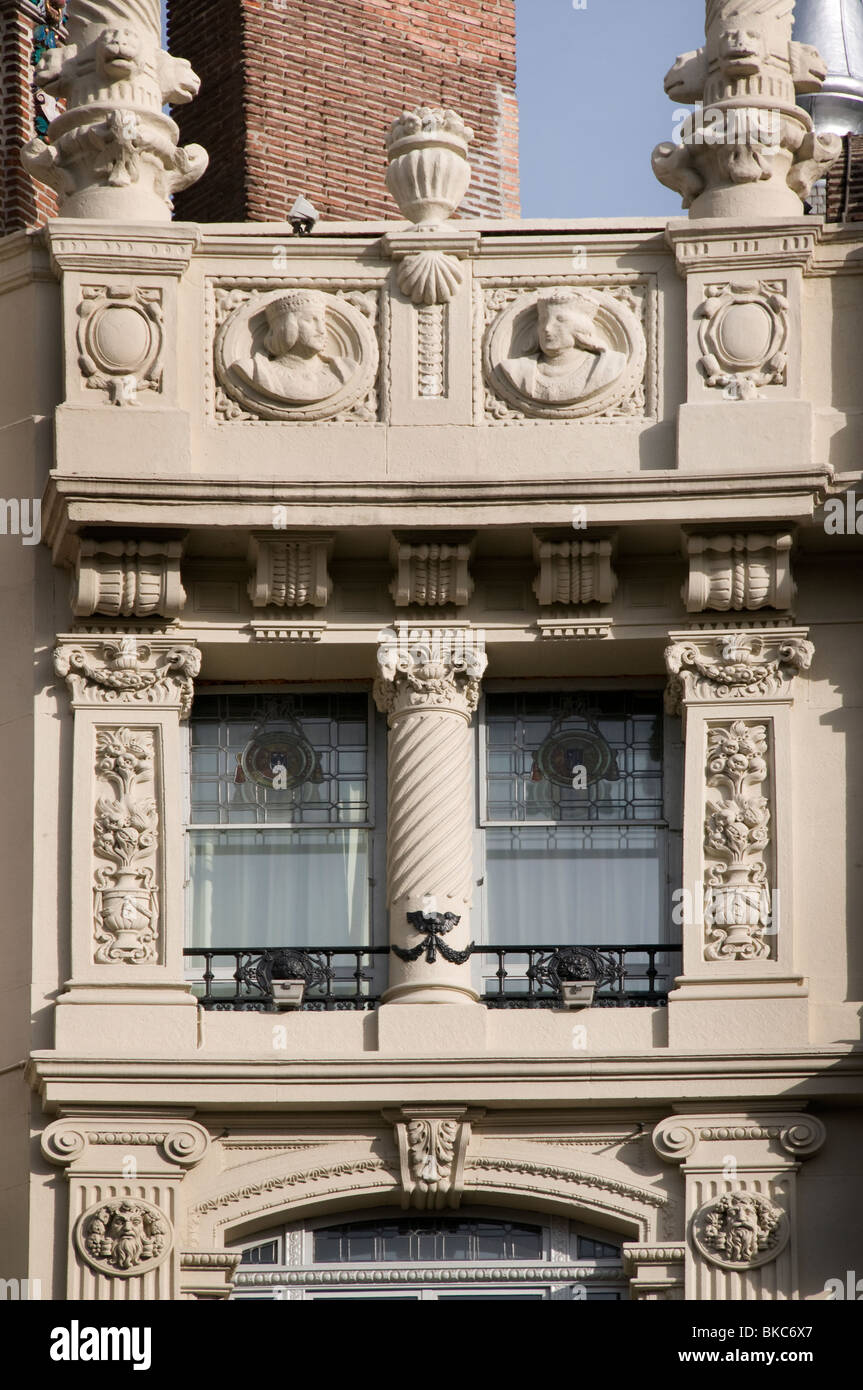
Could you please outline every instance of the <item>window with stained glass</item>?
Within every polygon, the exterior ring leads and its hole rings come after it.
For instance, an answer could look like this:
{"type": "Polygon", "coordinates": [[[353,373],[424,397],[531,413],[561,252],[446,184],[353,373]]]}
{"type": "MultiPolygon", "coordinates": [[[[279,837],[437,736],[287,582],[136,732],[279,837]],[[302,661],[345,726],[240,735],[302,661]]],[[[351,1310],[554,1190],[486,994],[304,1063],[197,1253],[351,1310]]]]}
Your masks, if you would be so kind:
{"type": "Polygon", "coordinates": [[[374,798],[370,702],[366,692],[265,694],[203,694],[196,698],[190,723],[189,899],[190,944],[196,946],[367,945],[371,939],[370,887],[373,877],[374,798]]]}
{"type": "Polygon", "coordinates": [[[599,946],[665,940],[668,836],[663,777],[663,714],[659,691],[549,691],[487,692],[484,703],[483,793],[484,867],[487,939],[500,943],[581,941],[599,946]]]}

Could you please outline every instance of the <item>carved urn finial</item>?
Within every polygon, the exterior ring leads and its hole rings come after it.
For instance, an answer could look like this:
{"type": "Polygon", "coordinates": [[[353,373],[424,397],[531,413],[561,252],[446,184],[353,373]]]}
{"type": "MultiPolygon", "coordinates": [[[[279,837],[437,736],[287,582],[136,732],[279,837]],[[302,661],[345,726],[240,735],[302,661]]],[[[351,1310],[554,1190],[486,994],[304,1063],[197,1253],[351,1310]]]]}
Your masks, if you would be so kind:
{"type": "Polygon", "coordinates": [[[54,188],[60,196],[60,216],[128,222],[171,219],[171,195],[199,179],[207,167],[207,153],[198,145],[178,148],[179,128],[162,110],[166,103],[181,104],[193,100],[201,83],[186,60],[174,58],[161,49],[161,14],[159,0],[70,0],[67,18],[68,44],[47,52],[36,69],[36,84],[66,102],[66,109],[51,122],[46,139],[32,139],[22,149],[22,162],[32,176],[54,188]]]}
{"type": "Polygon", "coordinates": [[[686,113],[680,128],[680,143],[666,141],[655,148],[651,161],[658,181],[679,192],[691,217],[749,218],[800,216],[804,210],[802,200],[839,154],[842,143],[836,135],[816,133],[809,116],[797,103],[797,95],[818,92],[826,74],[826,65],[814,47],[791,40],[794,0],[707,0],[705,46],[680,56],[665,77],[665,90],[675,103],[695,106],[694,113],[686,113]]]}
{"type": "Polygon", "coordinates": [[[389,190],[404,216],[420,227],[434,225],[450,217],[466,194],[471,179],[471,167],[467,159],[468,145],[474,133],[453,110],[422,107],[405,111],[394,121],[387,139],[388,166],[386,180],[389,190]]]}

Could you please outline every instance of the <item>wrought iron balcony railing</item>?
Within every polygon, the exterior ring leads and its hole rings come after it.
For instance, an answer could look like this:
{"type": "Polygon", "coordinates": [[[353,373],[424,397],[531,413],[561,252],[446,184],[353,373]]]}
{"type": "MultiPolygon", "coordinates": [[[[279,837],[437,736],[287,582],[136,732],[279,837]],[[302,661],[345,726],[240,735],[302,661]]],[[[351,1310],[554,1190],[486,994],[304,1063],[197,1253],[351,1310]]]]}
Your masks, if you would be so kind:
{"type": "MultiPolygon", "coordinates": [[[[277,997],[281,981],[302,981],[302,1010],[369,1010],[376,1007],[386,986],[386,961],[391,948],[303,947],[191,947],[184,951],[198,1002],[207,1010],[272,1012],[278,1009],[277,997]]],[[[479,969],[482,1002],[493,1008],[560,1008],[565,985],[572,982],[595,984],[594,1007],[653,1007],[665,1005],[682,949],[679,944],[617,945],[482,945],[474,947],[471,960],[479,969]]]]}

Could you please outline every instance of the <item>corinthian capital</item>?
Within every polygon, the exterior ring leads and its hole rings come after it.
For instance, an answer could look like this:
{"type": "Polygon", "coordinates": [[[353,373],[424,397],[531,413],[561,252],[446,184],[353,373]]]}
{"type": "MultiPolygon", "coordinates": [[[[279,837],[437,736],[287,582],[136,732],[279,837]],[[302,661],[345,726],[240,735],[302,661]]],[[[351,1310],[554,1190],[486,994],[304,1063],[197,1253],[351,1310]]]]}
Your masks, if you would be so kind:
{"type": "Polygon", "coordinates": [[[426,641],[418,640],[409,647],[383,644],[378,651],[378,674],[374,689],[374,698],[379,710],[393,718],[415,711],[443,710],[462,715],[468,723],[479,702],[481,680],[487,665],[486,653],[479,647],[469,644],[449,646],[438,637],[426,635],[426,641]]]}
{"type": "Polygon", "coordinates": [[[670,678],[665,700],[670,714],[680,713],[682,706],[695,703],[715,703],[788,697],[793,679],[798,672],[809,668],[815,649],[807,639],[807,628],[782,628],[770,630],[736,630],[721,632],[671,632],[671,645],[666,648],[665,659],[670,678]]]}
{"type": "Polygon", "coordinates": [[[74,636],[60,637],[54,655],[54,665],[57,675],[65,679],[74,706],[90,706],[175,707],[185,719],[191,710],[195,678],[200,671],[201,655],[195,646],[178,644],[169,637],[148,637],[146,643],[133,636],[81,638],[74,636]]]}

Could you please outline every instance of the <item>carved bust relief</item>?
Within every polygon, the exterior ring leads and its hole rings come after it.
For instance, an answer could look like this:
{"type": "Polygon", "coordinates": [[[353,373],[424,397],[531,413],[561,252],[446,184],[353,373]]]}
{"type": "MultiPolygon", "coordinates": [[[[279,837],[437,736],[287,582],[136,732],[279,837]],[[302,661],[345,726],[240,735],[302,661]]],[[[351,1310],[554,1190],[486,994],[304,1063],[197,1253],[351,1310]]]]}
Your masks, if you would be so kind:
{"type": "Polygon", "coordinates": [[[634,314],[620,301],[597,290],[562,287],[548,291],[537,291],[517,298],[491,325],[485,343],[485,370],[493,391],[528,414],[550,417],[598,414],[626,398],[643,375],[646,352],[643,332],[634,314]]]}
{"type": "Polygon", "coordinates": [[[331,417],[349,408],[365,396],[377,372],[378,352],[375,335],[366,317],[348,300],[310,288],[295,288],[252,297],[240,305],[221,326],[215,344],[216,374],[227,392],[251,413],[271,419],[316,420],[331,417]]]}

